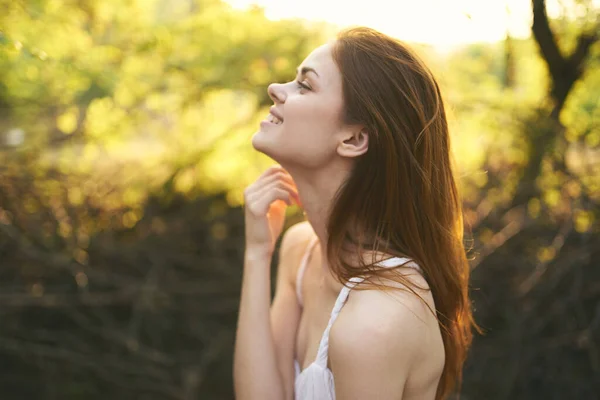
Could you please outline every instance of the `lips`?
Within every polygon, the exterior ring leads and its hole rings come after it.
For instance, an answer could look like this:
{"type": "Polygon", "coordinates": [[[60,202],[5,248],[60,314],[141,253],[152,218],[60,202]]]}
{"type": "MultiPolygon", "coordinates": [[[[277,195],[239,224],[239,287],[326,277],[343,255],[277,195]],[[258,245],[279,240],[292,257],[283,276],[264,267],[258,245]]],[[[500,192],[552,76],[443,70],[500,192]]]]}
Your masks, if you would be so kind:
{"type": "Polygon", "coordinates": [[[273,119],[277,122],[274,123],[281,123],[285,120],[284,119],[282,115],[275,107],[276,106],[272,106],[270,109],[270,115],[275,118],[273,119]]]}
{"type": "Polygon", "coordinates": [[[272,114],[269,114],[267,117],[267,121],[268,121],[277,125],[281,124],[282,122],[281,120],[272,114]]]}

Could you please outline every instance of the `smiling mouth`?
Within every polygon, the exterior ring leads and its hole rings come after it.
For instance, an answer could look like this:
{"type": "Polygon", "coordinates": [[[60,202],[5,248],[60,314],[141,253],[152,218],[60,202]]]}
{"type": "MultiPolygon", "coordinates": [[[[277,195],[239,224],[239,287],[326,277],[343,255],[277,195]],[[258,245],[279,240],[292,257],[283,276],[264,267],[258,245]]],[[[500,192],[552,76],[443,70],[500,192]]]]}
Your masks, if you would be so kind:
{"type": "Polygon", "coordinates": [[[267,117],[267,121],[268,121],[277,125],[281,124],[284,122],[272,114],[268,113],[270,114],[267,117]]]}

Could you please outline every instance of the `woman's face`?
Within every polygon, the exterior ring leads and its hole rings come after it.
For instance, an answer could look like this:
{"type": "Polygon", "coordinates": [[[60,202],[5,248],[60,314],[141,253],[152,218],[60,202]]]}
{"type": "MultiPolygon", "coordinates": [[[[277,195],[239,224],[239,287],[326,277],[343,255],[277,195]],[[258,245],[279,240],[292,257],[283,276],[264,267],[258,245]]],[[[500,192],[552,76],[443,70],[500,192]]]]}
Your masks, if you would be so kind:
{"type": "Polygon", "coordinates": [[[253,148],[267,155],[282,165],[295,165],[310,168],[318,168],[330,162],[336,155],[336,149],[341,138],[338,134],[343,131],[342,116],[343,103],[342,96],[342,82],[339,70],[332,57],[331,51],[333,43],[329,43],[314,50],[299,66],[295,81],[281,84],[275,83],[268,86],[268,92],[274,103],[271,111],[261,123],[259,131],[252,138],[253,148]]]}

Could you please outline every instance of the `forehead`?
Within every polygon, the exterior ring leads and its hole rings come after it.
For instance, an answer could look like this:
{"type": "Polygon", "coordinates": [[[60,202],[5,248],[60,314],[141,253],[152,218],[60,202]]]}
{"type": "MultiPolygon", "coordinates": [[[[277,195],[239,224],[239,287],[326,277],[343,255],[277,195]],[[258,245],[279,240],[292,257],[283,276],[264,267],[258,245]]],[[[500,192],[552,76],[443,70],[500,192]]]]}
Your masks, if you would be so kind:
{"type": "Polygon", "coordinates": [[[332,43],[327,43],[320,46],[315,49],[306,57],[305,62],[308,61],[320,62],[333,61],[331,57],[332,49],[332,43]]]}
{"type": "Polygon", "coordinates": [[[310,67],[316,70],[319,76],[319,80],[323,80],[330,82],[339,78],[339,71],[333,59],[332,54],[333,43],[331,42],[319,47],[312,51],[304,60],[300,67],[310,67]]]}

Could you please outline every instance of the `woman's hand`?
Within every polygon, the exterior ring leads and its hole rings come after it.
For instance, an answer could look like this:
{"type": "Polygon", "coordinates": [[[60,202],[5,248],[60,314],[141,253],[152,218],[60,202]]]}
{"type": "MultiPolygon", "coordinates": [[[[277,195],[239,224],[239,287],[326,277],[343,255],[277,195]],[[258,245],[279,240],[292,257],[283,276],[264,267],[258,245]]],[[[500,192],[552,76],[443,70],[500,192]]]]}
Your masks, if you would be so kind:
{"type": "Polygon", "coordinates": [[[275,244],[283,228],[286,207],[294,204],[301,205],[296,186],[291,176],[279,164],[269,168],[253,183],[244,190],[245,214],[245,229],[246,251],[273,255],[275,244]]]}

